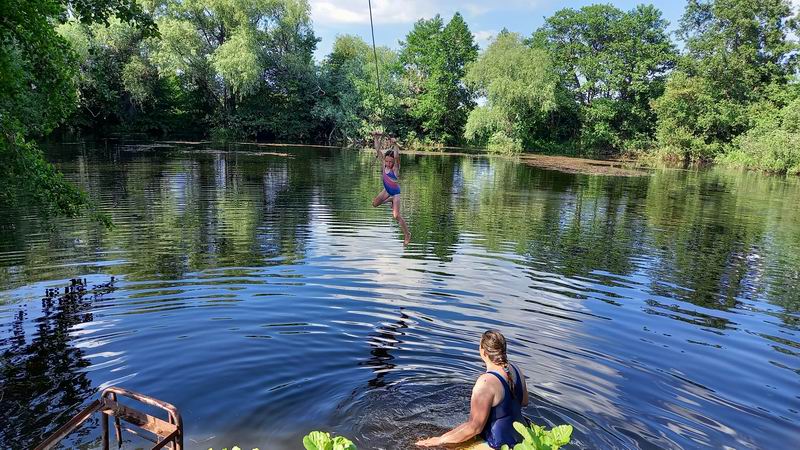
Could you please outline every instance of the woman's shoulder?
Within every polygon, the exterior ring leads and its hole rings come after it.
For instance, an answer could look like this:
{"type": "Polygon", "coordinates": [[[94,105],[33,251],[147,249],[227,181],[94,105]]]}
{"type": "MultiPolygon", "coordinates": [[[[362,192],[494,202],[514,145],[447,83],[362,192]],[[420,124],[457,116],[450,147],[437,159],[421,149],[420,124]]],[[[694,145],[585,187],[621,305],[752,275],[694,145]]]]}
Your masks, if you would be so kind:
{"type": "Polygon", "coordinates": [[[502,385],[497,373],[496,375],[494,372],[485,372],[479,376],[476,382],[476,386],[487,386],[494,387],[498,385],[502,385]]]}

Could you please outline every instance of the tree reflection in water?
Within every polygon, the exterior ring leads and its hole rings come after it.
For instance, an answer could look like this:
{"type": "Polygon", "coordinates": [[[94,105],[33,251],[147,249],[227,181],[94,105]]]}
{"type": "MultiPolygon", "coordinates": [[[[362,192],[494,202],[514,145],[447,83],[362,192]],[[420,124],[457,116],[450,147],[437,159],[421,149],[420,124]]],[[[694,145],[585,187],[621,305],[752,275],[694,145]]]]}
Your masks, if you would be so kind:
{"type": "MultiPolygon", "coordinates": [[[[81,289],[60,295],[48,290],[48,295],[41,299],[41,311],[31,318],[35,303],[22,304],[15,313],[7,334],[0,339],[0,346],[3,350],[0,372],[0,408],[3,412],[3,419],[0,423],[0,441],[18,448],[30,448],[37,444],[51,432],[69,420],[95,392],[91,381],[86,375],[86,368],[91,365],[82,349],[73,346],[73,332],[74,326],[93,321],[92,305],[98,297],[114,289],[109,283],[90,293],[81,289]],[[26,326],[34,324],[32,331],[26,326]]],[[[78,430],[76,436],[85,436],[98,424],[95,418],[78,430]]]]}

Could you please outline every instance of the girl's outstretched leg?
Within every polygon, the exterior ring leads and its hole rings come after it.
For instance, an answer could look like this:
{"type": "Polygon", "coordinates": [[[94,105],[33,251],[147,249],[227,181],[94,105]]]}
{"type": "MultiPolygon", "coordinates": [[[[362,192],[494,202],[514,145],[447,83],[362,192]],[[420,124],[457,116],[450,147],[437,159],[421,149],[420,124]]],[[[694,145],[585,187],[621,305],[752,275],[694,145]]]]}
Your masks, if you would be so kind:
{"type": "Polygon", "coordinates": [[[406,246],[410,243],[411,235],[409,231],[406,223],[400,213],[400,199],[399,195],[395,195],[397,196],[392,197],[392,206],[393,218],[397,221],[401,228],[404,234],[404,246],[406,246]]]}
{"type": "Polygon", "coordinates": [[[372,206],[374,207],[378,207],[384,204],[385,203],[391,198],[385,189],[380,193],[373,199],[372,206]]]}

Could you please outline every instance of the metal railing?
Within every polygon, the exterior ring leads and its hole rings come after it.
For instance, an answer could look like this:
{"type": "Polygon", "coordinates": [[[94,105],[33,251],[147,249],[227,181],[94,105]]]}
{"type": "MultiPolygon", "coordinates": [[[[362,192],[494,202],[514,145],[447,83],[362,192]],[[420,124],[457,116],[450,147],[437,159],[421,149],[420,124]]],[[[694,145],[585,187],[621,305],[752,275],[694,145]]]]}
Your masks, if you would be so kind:
{"type": "Polygon", "coordinates": [[[173,405],[145,395],[118,387],[110,387],[103,391],[100,399],[94,401],[65,424],[59,428],[38,445],[34,450],[48,450],[55,447],[59,442],[78,428],[96,412],[101,412],[102,436],[102,450],[109,450],[109,416],[113,416],[117,444],[118,448],[122,446],[122,438],[123,422],[133,425],[136,429],[125,426],[126,431],[143,438],[155,444],[152,450],[167,448],[174,450],[183,450],[183,426],[180,414],[173,405]],[[149,415],[119,403],[118,396],[126,397],[144,404],[158,408],[166,412],[168,416],[166,420],[149,415]],[[141,431],[148,432],[156,437],[150,436],[141,431]]]}

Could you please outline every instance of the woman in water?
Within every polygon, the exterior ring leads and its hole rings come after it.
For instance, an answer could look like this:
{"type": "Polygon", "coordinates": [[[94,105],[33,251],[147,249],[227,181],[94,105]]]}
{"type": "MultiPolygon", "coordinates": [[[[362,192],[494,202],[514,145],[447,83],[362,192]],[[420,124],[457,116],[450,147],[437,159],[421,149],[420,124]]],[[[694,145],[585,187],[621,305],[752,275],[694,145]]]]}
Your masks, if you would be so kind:
{"type": "Polygon", "coordinates": [[[391,201],[393,218],[399,223],[404,235],[404,245],[408,246],[411,236],[406,223],[400,213],[400,192],[399,180],[400,158],[400,147],[393,137],[390,141],[390,147],[386,150],[382,152],[382,134],[375,132],[374,137],[375,147],[378,158],[383,160],[382,178],[384,187],[384,190],[376,196],[372,203],[374,208],[391,201]]]}
{"type": "MultiPolygon", "coordinates": [[[[505,338],[499,331],[491,330],[483,334],[480,343],[479,352],[487,370],[477,381],[472,391],[470,416],[468,421],[440,436],[418,441],[417,445],[427,447],[464,443],[479,435],[491,449],[499,449],[504,445],[512,447],[523,439],[512,426],[514,422],[526,423],[521,411],[522,407],[528,405],[528,393],[524,375],[516,365],[509,364],[507,356],[507,346],[505,338]]],[[[474,448],[488,448],[483,445],[474,448]]]]}

